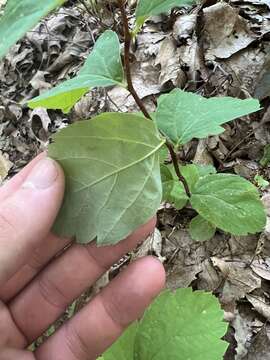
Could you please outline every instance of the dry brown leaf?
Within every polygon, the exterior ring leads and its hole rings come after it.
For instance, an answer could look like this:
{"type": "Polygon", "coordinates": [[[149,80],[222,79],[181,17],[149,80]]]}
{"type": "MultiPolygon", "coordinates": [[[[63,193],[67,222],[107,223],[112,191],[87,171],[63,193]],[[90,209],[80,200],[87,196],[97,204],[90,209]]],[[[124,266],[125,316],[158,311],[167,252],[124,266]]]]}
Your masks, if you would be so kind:
{"type": "Polygon", "coordinates": [[[223,1],[216,4],[209,7],[207,7],[203,10],[205,23],[203,31],[203,39],[205,43],[205,49],[206,51],[205,56],[207,60],[215,60],[215,58],[219,58],[224,59],[229,57],[239,51],[245,48],[257,38],[250,30],[247,21],[238,15],[238,11],[223,1]]]}
{"type": "Polygon", "coordinates": [[[9,171],[13,165],[12,162],[9,161],[6,156],[3,155],[1,151],[0,152],[0,186],[4,180],[7,176],[9,171]]]}

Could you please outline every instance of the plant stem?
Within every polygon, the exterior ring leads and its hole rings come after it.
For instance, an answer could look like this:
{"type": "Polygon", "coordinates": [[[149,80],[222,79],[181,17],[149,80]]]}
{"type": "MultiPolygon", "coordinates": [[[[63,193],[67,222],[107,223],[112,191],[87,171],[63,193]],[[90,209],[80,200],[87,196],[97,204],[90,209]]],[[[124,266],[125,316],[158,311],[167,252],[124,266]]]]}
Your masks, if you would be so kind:
{"type": "Polygon", "coordinates": [[[191,197],[191,193],[190,192],[189,187],[186,180],[182,175],[180,171],[179,165],[176,153],[175,152],[171,143],[168,142],[168,140],[166,140],[166,145],[170,153],[174,168],[177,176],[179,180],[183,185],[186,193],[188,197],[191,197]]]}
{"type": "MultiPolygon", "coordinates": [[[[118,0],[119,8],[120,8],[124,31],[124,60],[125,70],[127,81],[127,89],[133,97],[136,103],[146,118],[152,120],[152,119],[143,102],[137,93],[133,85],[131,70],[130,57],[130,50],[132,38],[129,27],[127,15],[125,7],[125,0],[118,0]]],[[[166,138],[166,145],[170,153],[175,171],[177,176],[179,180],[183,185],[186,193],[189,198],[191,195],[190,190],[185,178],[181,174],[178,161],[177,156],[171,143],[166,138]]]]}
{"type": "Polygon", "coordinates": [[[127,88],[133,97],[136,103],[139,107],[143,113],[146,118],[151,119],[151,117],[137,93],[133,85],[131,72],[130,59],[130,48],[132,39],[129,28],[127,14],[126,15],[125,5],[125,1],[121,0],[118,1],[123,22],[124,30],[124,57],[125,69],[127,81],[127,88]]]}

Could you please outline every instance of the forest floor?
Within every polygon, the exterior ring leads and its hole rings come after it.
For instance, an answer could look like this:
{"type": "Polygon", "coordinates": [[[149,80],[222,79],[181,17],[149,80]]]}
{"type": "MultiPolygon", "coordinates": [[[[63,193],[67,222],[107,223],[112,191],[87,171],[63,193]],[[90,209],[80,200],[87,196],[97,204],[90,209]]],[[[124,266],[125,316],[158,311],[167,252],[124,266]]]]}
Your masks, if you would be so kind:
{"type": "MultiPolygon", "coordinates": [[[[262,111],[225,125],[226,130],[222,135],[210,137],[206,140],[195,140],[184,146],[179,154],[180,161],[214,165],[219,171],[239,174],[256,184],[256,175],[261,175],[258,186],[270,217],[270,0],[233,0],[226,2],[207,0],[200,5],[176,9],[169,15],[155,17],[146,23],[133,46],[132,70],[135,88],[150,112],[155,109],[157,97],[161,94],[177,87],[208,97],[217,96],[231,96],[241,98],[258,97],[261,101],[262,111]]],[[[56,13],[49,16],[28,33],[23,40],[13,47],[6,58],[0,62],[0,183],[15,174],[34,157],[46,148],[51,135],[68,124],[86,119],[105,111],[137,111],[137,107],[130,95],[123,88],[99,89],[90,92],[79,101],[68,115],[56,111],[40,109],[30,110],[21,101],[35,96],[77,73],[93,46],[96,39],[106,29],[121,29],[121,21],[111,2],[101,1],[103,9],[95,13],[90,8],[86,10],[83,1],[69,1],[56,13]]],[[[149,254],[159,257],[166,267],[168,289],[191,286],[195,289],[202,289],[213,292],[218,298],[225,312],[225,319],[230,324],[225,339],[230,343],[224,359],[270,360],[270,221],[263,233],[252,236],[237,237],[218,231],[211,240],[203,243],[193,241],[187,231],[187,224],[192,214],[189,209],[177,211],[167,204],[162,204],[158,213],[157,231],[133,253],[128,254],[67,310],[59,324],[75,312],[124,267],[135,258],[149,254]]],[[[49,335],[59,326],[57,322],[45,336],[49,335]]],[[[131,13],[129,22],[135,21],[131,13]]]]}

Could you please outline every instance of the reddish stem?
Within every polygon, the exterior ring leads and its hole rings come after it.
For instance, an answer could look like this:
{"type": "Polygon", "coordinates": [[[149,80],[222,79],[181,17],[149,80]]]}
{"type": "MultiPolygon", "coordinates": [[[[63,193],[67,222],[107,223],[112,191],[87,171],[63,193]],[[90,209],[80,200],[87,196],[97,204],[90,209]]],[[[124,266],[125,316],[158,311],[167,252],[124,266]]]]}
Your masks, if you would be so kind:
{"type": "MultiPolygon", "coordinates": [[[[127,88],[133,97],[136,103],[146,118],[152,120],[150,115],[141,99],[138,95],[133,85],[131,70],[130,57],[130,50],[132,38],[129,28],[128,20],[126,11],[125,6],[125,0],[118,0],[119,7],[121,12],[124,30],[124,62],[127,81],[127,88]]],[[[171,143],[166,139],[166,145],[170,153],[175,171],[177,176],[179,180],[183,185],[187,195],[190,197],[191,195],[188,184],[187,184],[186,180],[182,175],[180,171],[176,153],[175,152],[171,143]]]]}

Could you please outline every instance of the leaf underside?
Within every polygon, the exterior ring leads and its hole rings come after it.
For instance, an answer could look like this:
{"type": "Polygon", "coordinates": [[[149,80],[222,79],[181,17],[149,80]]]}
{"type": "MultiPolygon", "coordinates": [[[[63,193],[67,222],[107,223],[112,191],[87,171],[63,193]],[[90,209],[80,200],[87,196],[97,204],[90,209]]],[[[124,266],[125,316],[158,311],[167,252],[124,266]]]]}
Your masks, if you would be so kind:
{"type": "Polygon", "coordinates": [[[63,4],[66,0],[45,0],[41,1],[33,0],[26,0],[22,1],[18,0],[8,0],[5,9],[4,13],[0,19],[0,32],[1,36],[0,49],[0,59],[5,56],[11,46],[13,45],[24,36],[26,32],[35,26],[41,18],[57,7],[63,4]]]}
{"type": "Polygon", "coordinates": [[[82,96],[92,88],[97,87],[105,87],[117,85],[125,86],[123,84],[124,76],[120,53],[120,43],[117,35],[114,31],[107,30],[100,36],[88,58],[76,77],[65,82],[39,96],[29,101],[27,105],[31,108],[42,107],[50,109],[62,109],[62,111],[67,113],[82,96]]]}
{"type": "Polygon", "coordinates": [[[49,146],[49,155],[60,162],[65,172],[66,178],[66,191],[64,203],[56,221],[54,228],[57,234],[64,236],[76,236],[78,243],[87,243],[95,239],[99,245],[113,244],[123,239],[138,227],[148,221],[155,213],[159,206],[161,199],[161,185],[158,153],[164,142],[159,136],[153,123],[139,116],[127,114],[105,113],[90,120],[73,124],[54,136],[54,143],[49,146]]]}
{"type": "Polygon", "coordinates": [[[207,99],[198,95],[180,90],[176,89],[169,94],[163,95],[159,98],[156,119],[158,128],[176,145],[183,145],[195,138],[205,138],[211,135],[216,135],[221,133],[225,130],[221,125],[232,120],[237,118],[259,110],[260,106],[259,101],[254,99],[241,100],[229,97],[215,97],[207,99]]]}
{"type": "Polygon", "coordinates": [[[266,221],[266,217],[264,207],[260,199],[258,191],[254,185],[240,176],[229,174],[216,174],[203,177],[197,183],[190,199],[191,204],[196,211],[206,220],[222,230],[235,235],[243,235],[252,234],[260,231],[264,228],[266,221]]]}

